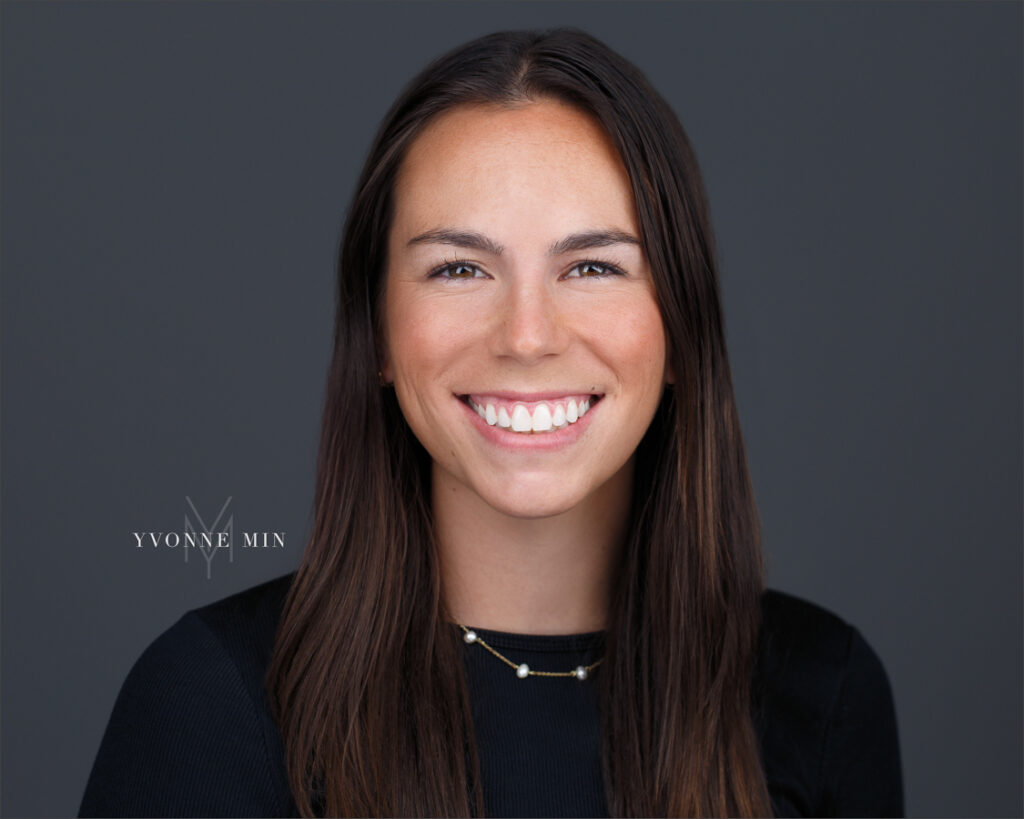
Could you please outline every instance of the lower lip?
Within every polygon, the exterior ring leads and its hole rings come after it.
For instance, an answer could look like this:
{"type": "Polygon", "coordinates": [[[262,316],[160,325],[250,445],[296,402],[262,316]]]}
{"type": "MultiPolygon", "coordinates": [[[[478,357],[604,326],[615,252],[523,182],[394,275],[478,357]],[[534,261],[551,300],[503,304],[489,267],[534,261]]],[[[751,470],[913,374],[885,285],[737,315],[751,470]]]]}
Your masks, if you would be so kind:
{"type": "Polygon", "coordinates": [[[559,449],[570,445],[582,436],[589,426],[592,417],[602,402],[603,398],[591,404],[586,414],[574,423],[568,424],[562,428],[540,433],[518,433],[497,425],[491,426],[464,400],[455,395],[455,400],[463,407],[473,425],[487,440],[503,448],[514,451],[543,451],[559,449]]]}

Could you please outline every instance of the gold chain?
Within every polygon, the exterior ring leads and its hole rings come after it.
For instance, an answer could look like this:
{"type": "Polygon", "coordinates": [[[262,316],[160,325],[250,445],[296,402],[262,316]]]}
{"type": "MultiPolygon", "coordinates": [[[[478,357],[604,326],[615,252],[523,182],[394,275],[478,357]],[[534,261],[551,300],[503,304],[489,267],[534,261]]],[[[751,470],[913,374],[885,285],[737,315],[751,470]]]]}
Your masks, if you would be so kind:
{"type": "Polygon", "coordinates": [[[511,668],[515,670],[518,678],[524,679],[528,676],[549,677],[574,677],[581,681],[587,678],[590,672],[603,662],[603,658],[587,666],[579,666],[570,672],[545,672],[531,670],[526,663],[516,664],[490,646],[473,631],[463,625],[459,624],[464,633],[464,641],[468,644],[478,644],[511,668]]]}

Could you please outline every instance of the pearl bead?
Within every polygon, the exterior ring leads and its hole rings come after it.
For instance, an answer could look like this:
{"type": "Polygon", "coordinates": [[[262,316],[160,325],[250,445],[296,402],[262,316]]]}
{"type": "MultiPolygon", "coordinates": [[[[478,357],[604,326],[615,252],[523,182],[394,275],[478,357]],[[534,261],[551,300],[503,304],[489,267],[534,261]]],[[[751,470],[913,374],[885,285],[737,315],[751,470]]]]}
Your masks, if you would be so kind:
{"type": "Polygon", "coordinates": [[[477,635],[474,631],[470,630],[464,634],[464,641],[469,644],[474,643],[477,639],[477,635]]]}
{"type": "Polygon", "coordinates": [[[582,666],[578,666],[575,671],[575,676],[580,680],[584,680],[587,676],[587,672],[586,668],[582,666]]]}
{"type": "Polygon", "coordinates": [[[526,678],[529,674],[530,669],[528,665],[524,663],[518,666],[516,670],[517,677],[521,679],[526,678]]]}

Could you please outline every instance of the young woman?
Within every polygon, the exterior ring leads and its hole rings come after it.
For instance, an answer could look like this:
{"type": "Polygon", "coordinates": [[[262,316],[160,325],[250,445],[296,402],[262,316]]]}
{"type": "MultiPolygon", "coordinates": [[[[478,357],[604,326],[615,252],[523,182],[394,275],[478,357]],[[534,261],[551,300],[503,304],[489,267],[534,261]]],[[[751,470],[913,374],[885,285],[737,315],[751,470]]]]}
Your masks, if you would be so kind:
{"type": "Polygon", "coordinates": [[[335,340],[319,454],[315,528],[298,572],[189,613],[148,649],[125,682],[83,800],[82,814],[425,816],[486,815],[897,815],[903,812],[899,756],[891,690],[879,660],[854,628],[819,607],[763,588],[758,527],[726,353],[711,230],[696,158],[675,115],[637,69],[591,36],[565,30],[501,33],[470,42],[432,63],[392,105],[373,144],[348,215],[340,257],[335,340]]]}

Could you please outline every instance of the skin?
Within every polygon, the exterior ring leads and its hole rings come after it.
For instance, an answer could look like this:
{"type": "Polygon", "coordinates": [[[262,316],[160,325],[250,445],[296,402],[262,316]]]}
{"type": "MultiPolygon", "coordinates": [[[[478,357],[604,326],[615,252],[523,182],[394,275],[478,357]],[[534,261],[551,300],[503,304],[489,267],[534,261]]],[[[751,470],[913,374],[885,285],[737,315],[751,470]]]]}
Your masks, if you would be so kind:
{"type": "Polygon", "coordinates": [[[666,368],[666,339],[625,169],[607,135],[589,115],[556,100],[543,99],[516,106],[460,106],[434,119],[412,143],[398,175],[386,277],[384,375],[394,386],[404,417],[433,460],[433,503],[446,607],[454,621],[482,628],[519,633],[566,634],[606,629],[613,568],[626,536],[636,449],[673,374],[666,368]],[[498,391],[532,392],[600,393],[578,438],[548,451],[521,451],[504,447],[480,432],[459,396],[498,391]],[[637,239],[550,255],[552,244],[572,234],[611,230],[637,239]],[[475,247],[463,240],[413,239],[441,229],[485,235],[496,248],[475,247]],[[430,274],[451,262],[444,279],[430,274]]]}

